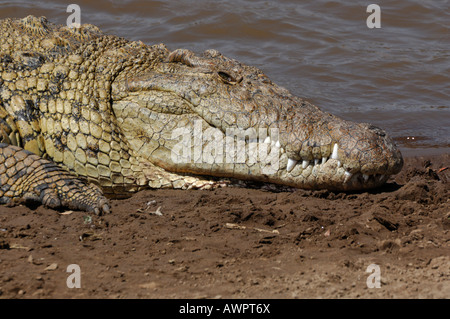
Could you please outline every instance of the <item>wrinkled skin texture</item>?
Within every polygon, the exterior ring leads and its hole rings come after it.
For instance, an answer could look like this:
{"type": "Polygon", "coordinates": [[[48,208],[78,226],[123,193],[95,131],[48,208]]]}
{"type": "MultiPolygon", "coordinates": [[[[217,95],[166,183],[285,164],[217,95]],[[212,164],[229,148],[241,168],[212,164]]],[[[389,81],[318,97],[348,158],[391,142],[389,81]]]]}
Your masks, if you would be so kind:
{"type": "MultiPolygon", "coordinates": [[[[348,122],[325,112],[273,83],[259,69],[244,65],[211,49],[199,55],[184,49],[169,51],[163,44],[151,46],[104,34],[95,26],[83,25],[77,29],[54,25],[43,18],[29,17],[22,19],[7,19],[0,21],[0,124],[1,142],[18,146],[37,155],[45,157],[88,182],[99,185],[105,193],[121,197],[145,187],[208,188],[223,184],[210,181],[205,176],[253,180],[310,189],[353,190],[367,189],[382,185],[390,175],[398,173],[404,164],[400,152],[384,131],[371,125],[348,122]]],[[[23,196],[0,191],[3,202],[23,196]]],[[[92,204],[92,211],[100,204],[92,204]]],[[[93,201],[104,205],[104,201],[93,201]]]]}

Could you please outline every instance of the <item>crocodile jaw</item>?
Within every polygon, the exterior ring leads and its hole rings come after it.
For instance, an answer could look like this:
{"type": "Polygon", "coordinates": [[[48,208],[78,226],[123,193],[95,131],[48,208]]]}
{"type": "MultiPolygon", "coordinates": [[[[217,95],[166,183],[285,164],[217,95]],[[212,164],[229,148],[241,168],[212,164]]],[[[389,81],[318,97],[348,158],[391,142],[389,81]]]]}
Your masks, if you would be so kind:
{"type": "MultiPolygon", "coordinates": [[[[373,135],[371,145],[378,147],[378,151],[370,150],[381,158],[382,164],[377,166],[370,162],[363,163],[365,150],[357,148],[372,147],[353,142],[351,137],[343,134],[343,124],[338,125],[332,143],[327,137],[324,142],[329,144],[317,144],[321,152],[312,152],[304,158],[300,157],[301,152],[293,152],[282,139],[283,135],[278,128],[261,128],[242,130],[222,130],[212,126],[200,116],[191,113],[171,114],[149,109],[148,104],[137,103],[133,99],[113,102],[113,108],[126,138],[136,153],[150,162],[170,172],[181,174],[204,176],[229,177],[238,179],[260,181],[308,189],[325,189],[341,191],[369,189],[380,186],[386,182],[390,175],[398,173],[402,168],[403,160],[400,152],[386,135],[375,129],[375,133],[365,133],[373,135]],[[348,149],[349,145],[356,145],[353,149],[348,149]]],[[[357,126],[364,132],[371,132],[366,123],[357,126]]],[[[178,99],[177,104],[185,103],[186,109],[190,104],[182,99],[178,99]]],[[[176,95],[170,95],[171,99],[176,99],[176,95]]],[[[316,129],[316,134],[320,135],[321,131],[316,129]]]]}

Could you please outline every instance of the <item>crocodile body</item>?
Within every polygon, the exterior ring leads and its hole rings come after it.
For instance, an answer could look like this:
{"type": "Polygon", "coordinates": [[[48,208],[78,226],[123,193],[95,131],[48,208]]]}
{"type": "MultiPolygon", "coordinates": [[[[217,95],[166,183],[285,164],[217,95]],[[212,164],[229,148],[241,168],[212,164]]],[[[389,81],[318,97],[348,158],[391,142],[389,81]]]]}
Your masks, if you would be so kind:
{"type": "Polygon", "coordinates": [[[317,107],[271,82],[260,69],[244,65],[211,49],[199,55],[184,49],[170,51],[162,44],[151,46],[102,33],[96,26],[86,24],[75,28],[55,25],[42,17],[29,16],[23,19],[0,19],[0,180],[0,202],[13,203],[19,200],[35,200],[52,207],[66,206],[97,212],[109,210],[104,195],[124,196],[143,188],[209,188],[222,185],[220,181],[212,181],[204,176],[259,181],[310,189],[355,190],[372,188],[382,185],[390,175],[398,173],[404,163],[400,152],[384,131],[371,125],[349,122],[322,111],[317,107]]]}

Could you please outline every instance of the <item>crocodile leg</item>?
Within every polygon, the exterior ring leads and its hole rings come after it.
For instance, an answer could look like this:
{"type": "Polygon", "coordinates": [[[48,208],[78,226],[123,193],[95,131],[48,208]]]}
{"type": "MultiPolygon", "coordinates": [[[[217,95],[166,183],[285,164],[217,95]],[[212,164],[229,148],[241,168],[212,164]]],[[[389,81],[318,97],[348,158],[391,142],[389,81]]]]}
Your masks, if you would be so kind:
{"type": "Polygon", "coordinates": [[[98,214],[109,212],[110,208],[107,199],[103,195],[101,190],[95,185],[85,183],[72,174],[53,163],[19,147],[2,143],[0,143],[0,203],[13,205],[20,202],[38,202],[48,207],[55,209],[66,208],[91,212],[98,214]]]}

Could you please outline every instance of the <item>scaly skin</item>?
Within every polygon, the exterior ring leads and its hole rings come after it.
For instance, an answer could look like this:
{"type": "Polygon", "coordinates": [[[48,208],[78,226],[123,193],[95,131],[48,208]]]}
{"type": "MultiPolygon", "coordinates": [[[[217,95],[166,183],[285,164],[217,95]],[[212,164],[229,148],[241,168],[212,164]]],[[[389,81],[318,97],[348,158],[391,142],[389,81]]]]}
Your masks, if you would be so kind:
{"type": "MultiPolygon", "coordinates": [[[[72,29],[52,24],[45,19],[29,16],[23,19],[0,20],[0,142],[17,146],[48,159],[60,166],[60,170],[82,178],[88,182],[99,185],[106,194],[122,196],[146,187],[199,188],[215,187],[222,184],[206,180],[201,175],[260,181],[311,189],[352,190],[368,189],[382,185],[390,175],[398,173],[403,165],[402,155],[385,132],[369,124],[352,123],[327,113],[273,83],[259,70],[225,57],[215,50],[209,50],[198,56],[187,50],[181,49],[170,52],[163,44],[151,46],[104,34],[95,26],[87,25],[72,29]]],[[[77,198],[68,203],[61,200],[59,205],[94,211],[108,210],[103,196],[95,192],[87,192],[84,198],[77,198]]],[[[1,182],[0,201],[9,202],[26,197],[23,192],[8,192],[11,186],[2,168],[0,172],[1,182]]],[[[6,158],[10,146],[2,144],[3,165],[18,165],[19,160],[6,158]]],[[[41,174],[47,185],[57,182],[57,174],[41,174]]],[[[44,197],[34,192],[32,199],[44,197]]]]}

